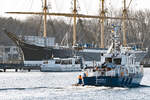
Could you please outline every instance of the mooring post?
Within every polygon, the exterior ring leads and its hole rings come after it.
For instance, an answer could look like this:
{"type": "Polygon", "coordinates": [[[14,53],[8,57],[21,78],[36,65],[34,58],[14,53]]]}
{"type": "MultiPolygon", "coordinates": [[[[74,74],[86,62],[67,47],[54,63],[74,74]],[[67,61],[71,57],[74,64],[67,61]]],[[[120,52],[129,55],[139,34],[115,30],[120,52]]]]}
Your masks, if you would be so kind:
{"type": "Polygon", "coordinates": [[[18,69],[15,69],[15,72],[18,72],[18,69]]]}
{"type": "Polygon", "coordinates": [[[32,69],[28,69],[28,72],[32,71],[30,70],[32,69]]]}
{"type": "Polygon", "coordinates": [[[6,72],[6,69],[4,67],[4,72],[6,72]]]}

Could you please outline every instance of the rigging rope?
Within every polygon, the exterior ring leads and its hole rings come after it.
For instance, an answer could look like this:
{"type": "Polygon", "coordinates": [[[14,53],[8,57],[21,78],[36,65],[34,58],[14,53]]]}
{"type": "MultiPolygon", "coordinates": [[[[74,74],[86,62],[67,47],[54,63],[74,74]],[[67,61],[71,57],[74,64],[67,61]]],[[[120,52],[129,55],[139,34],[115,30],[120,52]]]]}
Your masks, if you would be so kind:
{"type": "Polygon", "coordinates": [[[43,0],[41,0],[42,6],[43,9],[44,5],[43,0]]]}
{"type": "MultiPolygon", "coordinates": [[[[130,27],[131,25],[131,29],[132,33],[135,33],[134,29],[133,31],[133,26],[131,21],[129,20],[128,19],[129,23],[130,27]]],[[[129,18],[128,12],[127,14],[127,18],[129,18]]],[[[135,43],[138,41],[133,41],[135,45],[135,43]]],[[[135,40],[134,38],[133,40],[135,40]]]]}
{"type": "MultiPolygon", "coordinates": [[[[68,27],[65,29],[67,29],[66,34],[68,34],[68,39],[70,39],[69,38],[71,35],[67,33],[71,33],[72,27],[71,29],[69,24],[68,27]],[[69,28],[69,29],[68,30],[68,28],[69,28]]],[[[65,35],[62,40],[61,43],[61,45],[65,45],[64,41],[65,42],[66,35],[65,35]]],[[[73,18],[70,18],[69,22],[70,24],[73,18]]],[[[69,40],[66,40],[68,41],[69,43],[69,40]]]]}
{"type": "Polygon", "coordinates": [[[132,0],[130,0],[130,2],[127,8],[128,10],[131,4],[132,0]]]}
{"type": "Polygon", "coordinates": [[[37,36],[39,36],[41,32],[41,28],[43,20],[41,19],[43,19],[43,15],[40,16],[40,21],[38,31],[37,36]]]}

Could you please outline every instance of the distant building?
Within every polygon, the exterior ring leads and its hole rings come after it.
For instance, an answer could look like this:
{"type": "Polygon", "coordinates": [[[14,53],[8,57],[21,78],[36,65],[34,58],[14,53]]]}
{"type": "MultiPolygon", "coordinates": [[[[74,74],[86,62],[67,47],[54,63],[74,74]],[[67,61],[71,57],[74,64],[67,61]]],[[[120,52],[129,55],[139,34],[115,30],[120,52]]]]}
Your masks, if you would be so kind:
{"type": "Polygon", "coordinates": [[[15,46],[0,46],[0,62],[3,63],[8,63],[15,62],[21,60],[21,57],[19,52],[19,48],[15,46]]]}

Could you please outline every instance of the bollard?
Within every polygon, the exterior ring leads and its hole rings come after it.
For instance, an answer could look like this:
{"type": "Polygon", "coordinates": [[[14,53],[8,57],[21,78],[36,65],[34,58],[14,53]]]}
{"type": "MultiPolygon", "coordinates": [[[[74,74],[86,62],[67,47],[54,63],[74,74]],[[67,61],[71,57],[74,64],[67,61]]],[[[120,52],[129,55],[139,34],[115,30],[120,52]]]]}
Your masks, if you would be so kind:
{"type": "Polygon", "coordinates": [[[28,69],[28,72],[32,71],[30,70],[32,69],[28,69]]]}
{"type": "Polygon", "coordinates": [[[18,69],[15,69],[15,72],[18,72],[18,69]]]}
{"type": "Polygon", "coordinates": [[[4,72],[6,72],[6,69],[4,69],[4,72]]]}

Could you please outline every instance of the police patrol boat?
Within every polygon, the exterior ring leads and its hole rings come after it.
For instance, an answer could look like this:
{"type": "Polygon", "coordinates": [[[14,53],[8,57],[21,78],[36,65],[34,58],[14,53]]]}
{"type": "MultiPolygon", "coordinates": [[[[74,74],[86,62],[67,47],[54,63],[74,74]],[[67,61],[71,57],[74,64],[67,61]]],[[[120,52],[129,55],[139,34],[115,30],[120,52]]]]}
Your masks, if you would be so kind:
{"type": "Polygon", "coordinates": [[[81,71],[83,68],[83,58],[78,56],[75,56],[71,58],[55,58],[48,60],[43,61],[43,64],[41,66],[41,71],[44,72],[70,72],[81,71]]]}
{"type": "Polygon", "coordinates": [[[108,50],[108,52],[102,55],[101,56],[101,64],[98,66],[95,65],[91,67],[89,66],[85,67],[84,69],[84,73],[83,75],[79,77],[79,84],[86,85],[101,86],[120,87],[134,87],[139,86],[143,76],[143,67],[141,64],[141,60],[143,59],[147,52],[147,50],[141,50],[136,48],[126,47],[121,46],[119,40],[119,35],[117,35],[117,27],[115,27],[115,31],[113,31],[113,35],[112,44],[108,50]]]}

